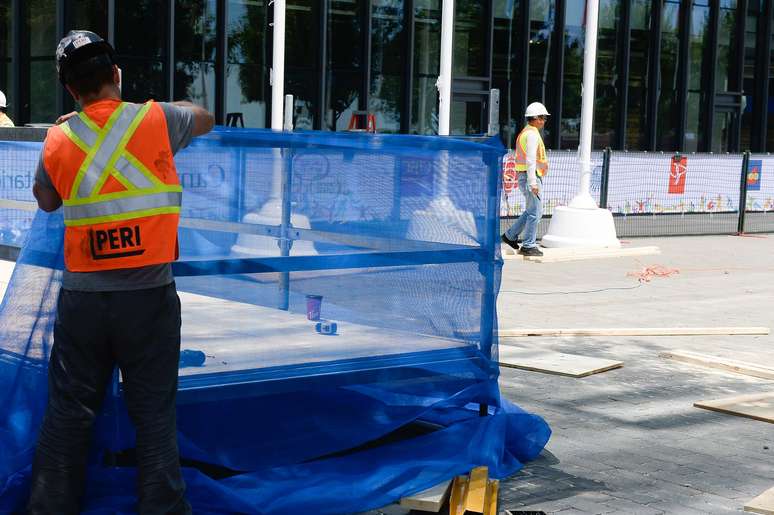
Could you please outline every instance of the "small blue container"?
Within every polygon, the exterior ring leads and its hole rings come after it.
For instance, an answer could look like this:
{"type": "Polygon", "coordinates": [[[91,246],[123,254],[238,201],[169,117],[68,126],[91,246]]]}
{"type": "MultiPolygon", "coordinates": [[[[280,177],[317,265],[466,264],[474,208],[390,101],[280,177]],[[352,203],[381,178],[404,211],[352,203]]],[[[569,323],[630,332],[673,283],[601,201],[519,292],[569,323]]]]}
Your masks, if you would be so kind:
{"type": "Polygon", "coordinates": [[[315,324],[315,329],[317,333],[324,335],[335,335],[337,331],[337,325],[335,322],[327,321],[320,321],[315,324]]]}

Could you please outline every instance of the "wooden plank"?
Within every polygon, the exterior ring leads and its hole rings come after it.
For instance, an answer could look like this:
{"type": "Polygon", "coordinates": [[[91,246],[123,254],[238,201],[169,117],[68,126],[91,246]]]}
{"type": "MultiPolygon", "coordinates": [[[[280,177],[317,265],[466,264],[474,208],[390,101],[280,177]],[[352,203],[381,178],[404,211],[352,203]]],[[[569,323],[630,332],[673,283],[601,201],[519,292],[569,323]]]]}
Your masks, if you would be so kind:
{"type": "Polygon", "coordinates": [[[468,483],[468,476],[457,476],[453,482],[449,502],[449,515],[464,515],[464,498],[468,483]]]}
{"type": "Polygon", "coordinates": [[[487,498],[485,502],[485,511],[483,515],[498,515],[498,510],[499,482],[498,480],[493,480],[489,482],[487,490],[487,498]]]}
{"type": "Polygon", "coordinates": [[[744,506],[744,511],[765,515],[774,515],[774,487],[773,487],[763,493],[750,501],[744,506]]]}
{"type": "Polygon", "coordinates": [[[770,367],[703,354],[682,350],[676,350],[673,351],[659,353],[661,357],[685,363],[716,369],[727,371],[744,375],[766,379],[770,379],[774,380],[774,367],[770,367]]]}
{"type": "Polygon", "coordinates": [[[401,499],[399,503],[402,507],[413,510],[432,512],[436,513],[440,511],[448,498],[453,481],[449,480],[423,491],[401,499]]]}
{"type": "Polygon", "coordinates": [[[471,511],[477,513],[484,513],[485,505],[485,500],[488,483],[488,467],[476,467],[471,471],[464,503],[464,507],[466,511],[471,511]]]}
{"type": "Polygon", "coordinates": [[[765,422],[774,423],[774,392],[767,392],[726,398],[714,400],[701,401],[694,403],[695,407],[732,415],[744,417],[765,422]]]}
{"type": "Polygon", "coordinates": [[[541,263],[563,262],[570,261],[590,259],[624,257],[650,255],[660,254],[660,249],[655,246],[644,246],[642,247],[620,248],[541,248],[544,256],[523,256],[519,254],[510,254],[507,250],[502,253],[504,259],[522,259],[526,261],[541,263]]]}
{"type": "Polygon", "coordinates": [[[579,378],[603,372],[622,367],[624,362],[591,357],[553,352],[529,350],[521,348],[502,345],[498,347],[498,362],[503,366],[525,370],[579,378]]]}
{"type": "Polygon", "coordinates": [[[516,329],[498,329],[498,336],[506,337],[549,336],[553,337],[562,336],[681,336],[704,335],[768,335],[771,330],[767,327],[679,327],[657,328],[633,328],[532,328],[516,329]]]}

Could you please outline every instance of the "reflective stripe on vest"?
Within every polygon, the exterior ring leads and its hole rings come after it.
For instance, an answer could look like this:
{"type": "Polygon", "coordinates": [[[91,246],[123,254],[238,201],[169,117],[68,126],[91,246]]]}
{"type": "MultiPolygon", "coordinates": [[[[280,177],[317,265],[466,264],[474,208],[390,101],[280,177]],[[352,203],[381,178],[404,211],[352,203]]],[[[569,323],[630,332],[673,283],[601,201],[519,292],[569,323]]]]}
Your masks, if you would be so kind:
{"type": "Polygon", "coordinates": [[[536,159],[536,174],[541,177],[547,174],[548,168],[548,162],[545,147],[541,136],[537,128],[527,124],[519,134],[516,139],[515,157],[516,163],[515,167],[518,172],[526,172],[528,169],[526,150],[526,142],[528,131],[536,131],[539,138],[536,159]]]}
{"type": "Polygon", "coordinates": [[[126,146],[152,105],[150,102],[143,105],[121,103],[101,129],[83,112],[60,126],[64,134],[86,154],[73,183],[69,198],[63,200],[65,226],[78,226],[127,220],[159,214],[179,213],[182,199],[182,186],[164,184],[160,179],[127,150],[126,146]],[[99,193],[110,175],[123,185],[127,190],[104,194],[99,193]]]}

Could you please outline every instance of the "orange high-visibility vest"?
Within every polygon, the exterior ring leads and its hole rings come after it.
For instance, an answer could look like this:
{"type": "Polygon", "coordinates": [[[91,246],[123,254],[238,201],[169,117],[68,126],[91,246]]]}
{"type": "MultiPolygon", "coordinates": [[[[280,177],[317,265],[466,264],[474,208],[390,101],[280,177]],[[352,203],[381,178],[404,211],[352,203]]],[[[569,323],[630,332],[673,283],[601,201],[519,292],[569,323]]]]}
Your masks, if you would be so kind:
{"type": "Polygon", "coordinates": [[[539,139],[536,160],[536,174],[541,177],[545,176],[548,172],[548,161],[545,146],[539,131],[536,127],[527,124],[517,137],[515,142],[516,170],[520,172],[526,172],[528,168],[526,150],[527,137],[528,131],[535,131],[539,139]]]}
{"type": "Polygon", "coordinates": [[[65,230],[64,247],[65,266],[69,271],[84,272],[131,268],[171,262],[177,258],[177,232],[182,195],[182,190],[176,170],[168,136],[166,119],[161,107],[152,101],[143,105],[107,100],[97,102],[63,124],[48,129],[42,162],[63,202],[65,230]]]}

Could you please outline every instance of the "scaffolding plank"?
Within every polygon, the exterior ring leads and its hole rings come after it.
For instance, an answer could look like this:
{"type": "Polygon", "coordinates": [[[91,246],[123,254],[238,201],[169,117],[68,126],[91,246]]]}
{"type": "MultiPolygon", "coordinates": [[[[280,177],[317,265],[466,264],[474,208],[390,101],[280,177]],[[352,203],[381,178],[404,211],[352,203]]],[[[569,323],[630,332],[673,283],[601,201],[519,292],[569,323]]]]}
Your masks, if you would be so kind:
{"type": "Polygon", "coordinates": [[[765,422],[774,423],[774,392],[766,392],[725,398],[714,400],[708,400],[695,402],[694,406],[700,408],[727,414],[744,417],[765,422]]]}
{"type": "Polygon", "coordinates": [[[733,327],[685,327],[619,328],[534,328],[502,329],[498,330],[499,337],[560,336],[683,336],[716,335],[768,335],[771,330],[767,327],[731,326],[733,327]]]}
{"type": "Polygon", "coordinates": [[[767,379],[774,379],[774,367],[770,367],[728,359],[710,355],[703,354],[682,350],[676,350],[662,353],[659,356],[669,359],[681,362],[710,368],[723,370],[749,376],[767,379]]]}

